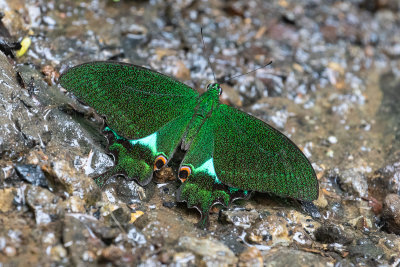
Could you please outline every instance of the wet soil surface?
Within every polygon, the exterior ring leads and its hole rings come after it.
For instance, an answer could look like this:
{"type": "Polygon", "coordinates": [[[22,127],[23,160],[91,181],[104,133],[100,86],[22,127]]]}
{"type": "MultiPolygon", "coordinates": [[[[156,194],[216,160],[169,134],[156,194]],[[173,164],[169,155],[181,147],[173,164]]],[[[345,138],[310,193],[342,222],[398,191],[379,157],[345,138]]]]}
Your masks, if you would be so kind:
{"type": "Polygon", "coordinates": [[[122,1],[0,0],[0,9],[4,14],[0,28],[0,222],[0,266],[160,266],[164,265],[179,266],[398,266],[400,262],[400,9],[398,1],[361,0],[341,1],[304,0],[240,1],[122,1]],[[101,134],[102,123],[93,109],[84,106],[57,84],[58,76],[68,67],[88,61],[112,59],[142,65],[174,77],[203,92],[213,77],[206,55],[209,55],[217,78],[221,79],[248,72],[273,60],[272,65],[224,84],[223,102],[237,107],[269,123],[289,136],[310,159],[319,179],[320,196],[314,203],[321,214],[320,218],[311,217],[298,202],[258,193],[247,201],[238,201],[228,208],[215,207],[210,216],[211,226],[206,230],[194,227],[200,214],[175,201],[175,191],[179,183],[159,184],[151,183],[144,188],[131,181],[116,177],[102,192],[91,178],[114,164],[105,151],[106,141],[101,134]],[[30,38],[31,44],[25,53],[16,50],[23,38],[30,38]],[[200,36],[202,26],[207,49],[203,49],[200,36]]]}

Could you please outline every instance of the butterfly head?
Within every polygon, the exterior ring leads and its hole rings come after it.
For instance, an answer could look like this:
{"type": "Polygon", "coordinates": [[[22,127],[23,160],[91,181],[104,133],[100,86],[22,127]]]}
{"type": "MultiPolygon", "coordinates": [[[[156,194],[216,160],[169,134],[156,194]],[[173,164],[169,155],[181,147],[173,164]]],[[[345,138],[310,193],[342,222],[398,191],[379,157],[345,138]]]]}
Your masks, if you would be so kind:
{"type": "Polygon", "coordinates": [[[211,83],[207,85],[207,91],[214,91],[218,93],[218,95],[221,95],[222,93],[222,89],[219,83],[211,83]]]}

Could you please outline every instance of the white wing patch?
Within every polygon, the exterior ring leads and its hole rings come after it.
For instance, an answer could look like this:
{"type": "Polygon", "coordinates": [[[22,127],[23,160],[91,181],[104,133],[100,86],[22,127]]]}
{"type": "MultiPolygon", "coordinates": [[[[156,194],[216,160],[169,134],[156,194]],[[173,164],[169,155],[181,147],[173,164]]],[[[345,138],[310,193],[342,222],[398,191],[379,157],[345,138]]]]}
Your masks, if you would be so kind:
{"type": "Polygon", "coordinates": [[[157,132],[143,138],[135,140],[129,140],[130,144],[133,146],[136,144],[140,144],[150,149],[153,155],[155,155],[157,152],[157,132]]]}
{"type": "Polygon", "coordinates": [[[221,182],[218,178],[216,174],[213,162],[213,158],[211,158],[205,162],[199,167],[195,170],[198,171],[205,172],[209,174],[210,176],[214,178],[214,181],[219,184],[221,184],[221,182]]]}

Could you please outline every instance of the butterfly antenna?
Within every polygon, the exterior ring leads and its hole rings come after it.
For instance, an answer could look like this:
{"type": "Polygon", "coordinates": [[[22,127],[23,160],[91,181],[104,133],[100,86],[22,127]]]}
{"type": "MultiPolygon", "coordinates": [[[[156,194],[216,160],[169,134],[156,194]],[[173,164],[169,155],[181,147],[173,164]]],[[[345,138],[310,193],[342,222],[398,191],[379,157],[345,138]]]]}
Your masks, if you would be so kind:
{"type": "Polygon", "coordinates": [[[246,75],[257,71],[258,70],[266,67],[273,63],[273,61],[270,61],[269,63],[265,65],[250,71],[246,73],[234,76],[227,79],[224,79],[223,83],[225,83],[229,81],[230,80],[246,75]]]}
{"type": "Polygon", "coordinates": [[[212,65],[210,61],[209,55],[206,52],[206,48],[203,36],[203,31],[201,26],[201,36],[203,47],[204,53],[205,53],[207,57],[208,63],[212,71],[213,77],[215,82],[216,81],[217,81],[216,79],[214,70],[212,65]]]}

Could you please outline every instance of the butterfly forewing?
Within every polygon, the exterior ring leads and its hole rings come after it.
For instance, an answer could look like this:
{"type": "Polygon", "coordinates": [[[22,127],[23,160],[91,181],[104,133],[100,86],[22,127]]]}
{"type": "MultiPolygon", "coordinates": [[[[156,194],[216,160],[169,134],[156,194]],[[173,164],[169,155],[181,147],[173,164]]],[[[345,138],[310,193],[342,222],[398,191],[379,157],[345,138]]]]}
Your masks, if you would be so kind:
{"type": "Polygon", "coordinates": [[[149,135],[155,132],[168,122],[194,108],[198,97],[198,93],[188,86],[165,75],[159,73],[136,65],[113,62],[91,62],[76,66],[66,71],[60,78],[61,85],[69,91],[73,92],[78,99],[94,108],[100,115],[104,115],[109,126],[120,135],[129,139],[138,139],[149,135]]]}
{"type": "Polygon", "coordinates": [[[216,127],[214,127],[214,164],[217,176],[224,184],[240,188],[244,190],[252,190],[262,192],[269,192],[274,193],[280,196],[296,198],[301,200],[312,201],[318,197],[318,182],[314,171],[309,161],[296,145],[280,132],[264,122],[256,118],[234,108],[224,105],[220,105],[215,114],[216,127]]]}

